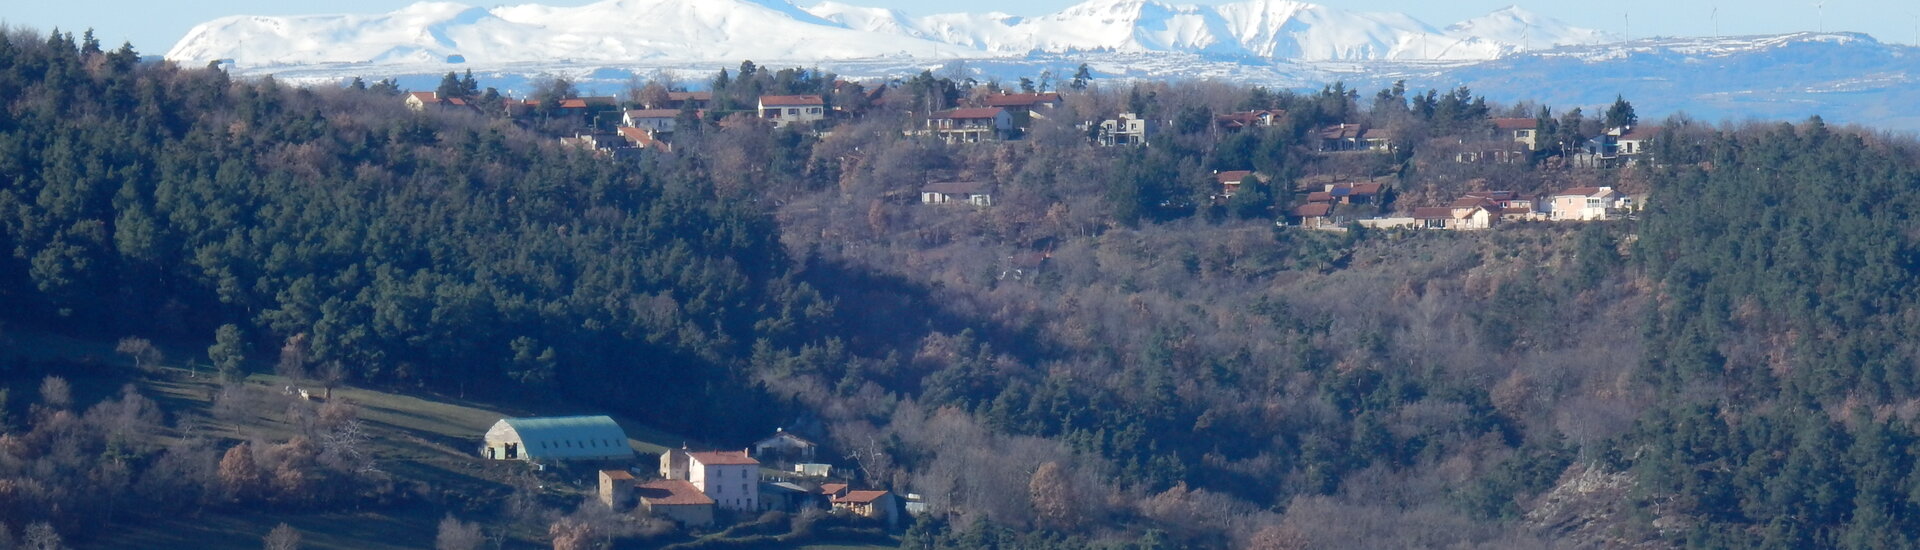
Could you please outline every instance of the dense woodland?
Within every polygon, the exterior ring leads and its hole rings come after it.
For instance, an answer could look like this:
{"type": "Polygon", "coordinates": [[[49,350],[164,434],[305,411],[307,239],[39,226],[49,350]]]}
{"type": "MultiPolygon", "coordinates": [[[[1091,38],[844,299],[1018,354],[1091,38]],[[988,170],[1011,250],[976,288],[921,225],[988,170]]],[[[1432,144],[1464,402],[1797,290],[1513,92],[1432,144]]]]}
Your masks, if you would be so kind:
{"type": "MultiPolygon", "coordinates": [[[[1324,548],[1620,546],[1892,549],[1920,544],[1920,474],[1911,448],[1919,408],[1920,146],[1907,139],[1807,123],[1716,127],[1674,117],[1648,165],[1578,170],[1553,162],[1560,149],[1636,117],[1624,99],[1599,118],[1532,105],[1493,106],[1467,90],[1291,93],[1204,83],[1085,84],[1020,141],[962,147],[901,134],[921,117],[1000,86],[927,73],[895,84],[876,100],[813,70],[742,67],[701,83],[729,106],[764,93],[825,93],[849,113],[826,138],[716,111],[683,121],[674,150],[627,164],[559,145],[547,133],[566,122],[513,120],[485,111],[406,111],[391,85],[301,88],[154,62],[71,35],[6,32],[0,44],[0,319],[9,327],[207,347],[206,367],[231,378],[276,359],[286,375],[462,396],[560,399],[597,405],[732,447],[784,425],[822,435],[868,484],[924,494],[935,511],[901,534],[906,548],[1324,548]],[[1273,212],[1292,203],[1296,179],[1385,177],[1401,204],[1433,205],[1468,189],[1544,190],[1599,184],[1652,193],[1640,220],[1585,224],[1521,224],[1479,234],[1276,229],[1273,212]],[[1443,145],[1491,137],[1487,116],[1540,117],[1549,150],[1530,164],[1454,164],[1443,145]],[[1077,123],[1123,112],[1170,119],[1172,128],[1147,148],[1095,148],[1077,123]],[[1312,154],[1311,129],[1333,122],[1394,129],[1396,154],[1312,154]],[[998,185],[992,209],[917,205],[919,185],[967,178],[998,185]],[[1216,112],[1285,108],[1289,124],[1225,133],[1211,123],[1216,112]],[[1213,170],[1256,170],[1269,182],[1224,203],[1211,200],[1213,170]]],[[[325,507],[397,500],[391,478],[355,463],[351,411],[312,411],[311,431],[293,440],[153,448],[126,437],[165,421],[137,390],[83,405],[52,378],[37,388],[13,387],[0,421],[0,534],[60,532],[177,509],[128,505],[325,507]]],[[[562,80],[541,87],[552,98],[574,93],[562,80]]]]}

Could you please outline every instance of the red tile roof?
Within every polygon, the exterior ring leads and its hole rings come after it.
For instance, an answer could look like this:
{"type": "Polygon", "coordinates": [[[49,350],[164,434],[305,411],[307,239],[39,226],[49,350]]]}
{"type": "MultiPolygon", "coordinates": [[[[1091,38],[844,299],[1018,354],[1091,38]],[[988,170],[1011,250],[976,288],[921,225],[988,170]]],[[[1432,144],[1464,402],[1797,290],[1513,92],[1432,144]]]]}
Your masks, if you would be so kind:
{"type": "Polygon", "coordinates": [[[820,485],[819,490],[821,494],[831,495],[839,493],[846,490],[848,488],[848,484],[844,483],[825,483],[820,485]]]}
{"type": "Polygon", "coordinates": [[[1331,192],[1323,191],[1315,191],[1308,194],[1306,198],[1307,201],[1312,203],[1325,202],[1330,202],[1334,200],[1334,196],[1331,192]]]}
{"type": "Polygon", "coordinates": [[[1310,203],[1295,208],[1292,212],[1293,215],[1299,217],[1323,217],[1328,215],[1331,211],[1332,205],[1328,203],[1310,203]]]}
{"type": "Polygon", "coordinates": [[[1060,94],[1051,92],[1035,93],[1002,94],[988,96],[985,101],[985,105],[997,107],[1032,107],[1044,103],[1054,103],[1062,101],[1060,94]]]}
{"type": "Polygon", "coordinates": [[[833,498],[832,502],[840,503],[869,504],[891,493],[889,491],[881,490],[856,490],[854,491],[848,491],[845,496],[833,498]]]}
{"type": "Polygon", "coordinates": [[[666,143],[660,141],[652,135],[651,131],[641,128],[620,126],[616,128],[617,133],[627,140],[628,142],[637,147],[647,148],[656,147],[664,147],[666,143]]]}
{"type": "Polygon", "coordinates": [[[759,100],[762,106],[820,106],[824,105],[824,101],[822,97],[818,95],[788,95],[786,96],[761,96],[759,100]]]}
{"type": "Polygon", "coordinates": [[[635,478],[627,471],[623,470],[602,470],[602,474],[613,480],[631,480],[635,478]]]}
{"type": "MultiPolygon", "coordinates": [[[[562,99],[559,104],[559,107],[565,109],[582,109],[592,106],[612,106],[618,103],[616,98],[609,96],[594,96],[592,97],[583,97],[566,99],[562,99]]],[[[530,100],[528,104],[533,104],[538,103],[530,100]]]]}
{"type": "Polygon", "coordinates": [[[710,101],[712,98],[712,91],[697,91],[693,92],[668,92],[668,98],[672,101],[683,101],[687,100],[704,101],[710,101]]]}
{"type": "Polygon", "coordinates": [[[745,450],[740,451],[723,451],[693,452],[688,454],[694,459],[705,465],[759,465],[758,461],[749,456],[745,450]]]}
{"type": "Polygon", "coordinates": [[[1649,140],[1658,135],[1663,130],[1659,127],[1639,127],[1632,128],[1626,133],[1618,138],[1619,141],[1642,141],[1649,140]]]}
{"type": "Polygon", "coordinates": [[[1381,192],[1384,184],[1380,183],[1352,183],[1349,188],[1351,189],[1349,195],[1354,196],[1375,195],[1381,192]]]}
{"type": "Polygon", "coordinates": [[[408,95],[414,98],[416,98],[424,102],[432,102],[437,101],[437,92],[409,92],[408,95]]]}
{"type": "Polygon", "coordinates": [[[986,107],[984,108],[967,108],[955,109],[936,113],[929,117],[933,119],[954,119],[958,120],[993,119],[1006,110],[998,107],[986,107]]]}
{"type": "Polygon", "coordinates": [[[1253,173],[1247,170],[1236,170],[1232,171],[1226,171],[1215,173],[1217,181],[1224,184],[1236,184],[1245,180],[1249,176],[1253,173]]]}
{"type": "Polygon", "coordinates": [[[706,495],[690,482],[683,480],[657,480],[639,484],[635,488],[636,495],[652,506],[695,505],[712,505],[716,502],[706,495]]]}
{"type": "Polygon", "coordinates": [[[1532,118],[1497,118],[1492,120],[1496,128],[1502,130],[1538,129],[1539,125],[1539,120],[1532,118]]]}
{"type": "Polygon", "coordinates": [[[1440,219],[1451,219],[1455,217],[1451,209],[1446,207],[1421,207],[1413,209],[1412,218],[1423,220],[1440,219]]]}

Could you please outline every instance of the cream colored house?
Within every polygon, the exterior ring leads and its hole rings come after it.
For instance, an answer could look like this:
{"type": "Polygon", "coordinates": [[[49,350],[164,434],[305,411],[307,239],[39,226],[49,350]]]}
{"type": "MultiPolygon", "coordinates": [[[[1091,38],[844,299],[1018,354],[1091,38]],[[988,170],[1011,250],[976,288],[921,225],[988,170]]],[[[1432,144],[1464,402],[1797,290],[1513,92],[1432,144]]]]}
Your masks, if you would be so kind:
{"type": "Polygon", "coordinates": [[[1574,188],[1554,193],[1549,198],[1549,219],[1556,221],[1588,221],[1613,219],[1613,212],[1626,207],[1629,201],[1626,196],[1607,186],[1574,188]]]}
{"type": "Polygon", "coordinates": [[[883,490],[851,490],[840,496],[834,497],[831,501],[832,507],[837,510],[846,510],[857,515],[883,521],[894,527],[898,522],[896,510],[899,506],[898,499],[891,492],[883,490]]]}
{"type": "Polygon", "coordinates": [[[1514,142],[1526,145],[1528,150],[1538,150],[1539,120],[1531,118],[1497,118],[1492,120],[1496,129],[1502,137],[1509,138],[1514,142]]]}
{"type": "Polygon", "coordinates": [[[775,127],[783,127],[791,124],[815,122],[825,119],[825,101],[820,95],[791,95],[789,96],[763,96],[759,98],[759,112],[761,117],[772,122],[775,127]]]}

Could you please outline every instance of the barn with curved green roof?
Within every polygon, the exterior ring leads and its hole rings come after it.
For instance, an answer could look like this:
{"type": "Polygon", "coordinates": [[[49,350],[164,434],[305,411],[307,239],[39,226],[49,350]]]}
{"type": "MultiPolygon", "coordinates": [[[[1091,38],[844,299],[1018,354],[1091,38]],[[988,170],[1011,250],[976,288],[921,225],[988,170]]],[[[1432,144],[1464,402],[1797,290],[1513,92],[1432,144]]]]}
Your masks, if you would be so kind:
{"type": "Polygon", "coordinates": [[[497,460],[617,460],[630,459],[633,453],[623,429],[608,415],[590,416],[503,418],[489,429],[485,437],[484,457],[497,460]]]}

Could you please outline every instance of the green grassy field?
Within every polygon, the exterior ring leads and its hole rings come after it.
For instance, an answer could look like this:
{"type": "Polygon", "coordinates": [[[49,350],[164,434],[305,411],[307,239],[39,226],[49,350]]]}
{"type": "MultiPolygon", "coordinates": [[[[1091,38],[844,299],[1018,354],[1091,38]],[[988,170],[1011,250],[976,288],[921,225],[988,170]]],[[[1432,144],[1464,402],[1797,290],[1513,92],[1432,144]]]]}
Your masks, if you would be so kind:
{"type": "MultiPolygon", "coordinates": [[[[261,546],[261,536],[283,521],[302,531],[304,547],[323,549],[370,549],[431,548],[440,518],[450,511],[465,520],[497,523],[498,501],[511,491],[503,480],[526,467],[524,463],[483,461],[476,454],[484,431],[502,417],[597,413],[563,404],[548,410],[471,401],[445,396],[404,394],[350,386],[336,388],[332,398],[356,404],[378,467],[411,486],[431,488],[432,494],[412,498],[408,505],[369,510],[317,513],[208,511],[199,515],[114,525],[76,541],[79,547],[249,549],[261,546]]],[[[72,383],[75,401],[83,406],[115,394],[129,382],[166,409],[171,430],[153,436],[161,446],[187,433],[235,442],[246,440],[284,441],[296,432],[284,415],[292,399],[283,390],[297,382],[259,373],[247,378],[261,402],[243,415],[214,413],[214,397],[221,389],[205,367],[187,368],[185,363],[168,360],[162,368],[146,371],[135,370],[130,360],[112,353],[112,343],[9,330],[0,340],[0,352],[38,362],[58,362],[57,373],[72,383]]],[[[698,440],[667,433],[630,418],[615,416],[637,451],[652,454],[698,440]]],[[[550,470],[541,475],[550,500],[563,503],[582,498],[595,487],[588,472],[550,470]]],[[[16,403],[32,400],[46,368],[3,373],[16,403]]],[[[525,532],[503,541],[506,548],[538,548],[541,533],[525,532]]],[[[166,350],[169,357],[198,357],[190,350],[166,350]]],[[[824,546],[814,548],[873,548],[824,546]]]]}

